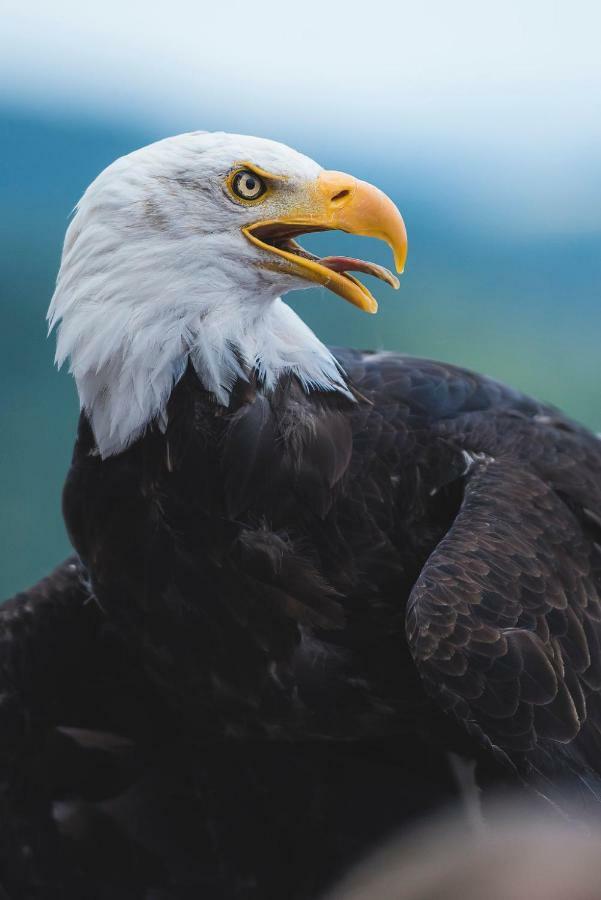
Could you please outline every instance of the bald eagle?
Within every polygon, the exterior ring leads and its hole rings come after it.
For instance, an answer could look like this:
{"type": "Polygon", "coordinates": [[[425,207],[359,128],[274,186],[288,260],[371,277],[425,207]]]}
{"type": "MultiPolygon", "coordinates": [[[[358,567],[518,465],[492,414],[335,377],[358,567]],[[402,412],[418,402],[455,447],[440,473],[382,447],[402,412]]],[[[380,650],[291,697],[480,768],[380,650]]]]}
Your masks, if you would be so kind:
{"type": "MultiPolygon", "coordinates": [[[[82,404],[78,432],[64,491],[64,517],[76,554],[40,584],[4,604],[0,617],[2,757],[10,767],[55,734],[54,758],[67,759],[48,794],[74,793],[71,777],[89,802],[129,789],[129,803],[109,807],[152,857],[167,839],[140,835],[141,814],[130,813],[146,787],[146,798],[179,769],[204,773],[189,791],[213,823],[200,856],[210,897],[309,897],[387,829],[452,792],[445,763],[449,753],[478,764],[482,781],[547,784],[570,772],[591,788],[601,769],[601,441],[560,413],[486,377],[449,365],[392,354],[327,348],[280,297],[290,290],[321,284],[363,311],[376,312],[376,300],[352,272],[367,273],[398,287],[396,276],[378,265],[342,257],[316,257],[298,243],[300,235],[335,229],[385,240],[401,273],[408,248],[404,223],[393,202],[376,188],[268,140],[218,133],[191,133],[160,141],[116,161],[97,177],[79,203],[68,232],[48,319],[57,333],[57,363],[69,362],[82,404]],[[99,753],[91,770],[73,762],[73,742],[99,753]],[[289,842],[277,865],[265,856],[267,834],[289,842]],[[327,860],[305,852],[310,833],[328,847],[327,860]],[[117,735],[136,750],[126,765],[117,735]],[[381,804],[369,805],[366,785],[381,804]]],[[[51,834],[73,839],[74,825],[63,804],[51,834]]]]}

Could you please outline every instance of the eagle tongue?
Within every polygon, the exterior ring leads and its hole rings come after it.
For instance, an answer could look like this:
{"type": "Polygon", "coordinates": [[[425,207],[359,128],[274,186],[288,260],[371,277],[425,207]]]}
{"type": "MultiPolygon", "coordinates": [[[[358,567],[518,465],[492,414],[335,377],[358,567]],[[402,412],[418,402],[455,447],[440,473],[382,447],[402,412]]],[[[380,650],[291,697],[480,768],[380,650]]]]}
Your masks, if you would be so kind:
{"type": "Polygon", "coordinates": [[[320,265],[343,274],[349,271],[356,271],[371,275],[382,280],[392,286],[393,288],[398,289],[400,284],[399,280],[386,268],[377,264],[353,258],[337,256],[332,256],[319,259],[320,265]]]}

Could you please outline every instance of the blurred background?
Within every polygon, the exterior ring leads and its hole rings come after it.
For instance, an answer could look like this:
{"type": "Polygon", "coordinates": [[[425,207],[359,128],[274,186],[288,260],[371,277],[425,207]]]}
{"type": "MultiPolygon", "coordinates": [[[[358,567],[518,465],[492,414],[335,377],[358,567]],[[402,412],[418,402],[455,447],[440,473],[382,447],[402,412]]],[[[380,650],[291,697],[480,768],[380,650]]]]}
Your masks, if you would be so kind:
{"type": "MultiPolygon", "coordinates": [[[[330,168],[346,170],[381,187],[398,203],[407,223],[411,251],[399,293],[376,282],[372,287],[381,304],[378,317],[367,316],[318,288],[289,298],[303,317],[326,342],[397,350],[459,363],[501,378],[558,406],[596,430],[601,430],[601,5],[593,1],[509,0],[505,3],[369,0],[325,3],[311,0],[291,5],[271,0],[206,4],[179,0],[156,4],[111,0],[88,4],[66,0],[43,4],[3,0],[0,42],[0,598],[36,580],[69,551],[60,511],[60,495],[73,441],[79,405],[70,377],[53,369],[54,339],[47,340],[45,320],[70,211],[89,182],[116,157],[169,134],[198,129],[237,131],[283,140],[330,168]]],[[[304,243],[323,252],[359,255],[390,265],[386,248],[344,236],[320,235],[304,243]]]]}

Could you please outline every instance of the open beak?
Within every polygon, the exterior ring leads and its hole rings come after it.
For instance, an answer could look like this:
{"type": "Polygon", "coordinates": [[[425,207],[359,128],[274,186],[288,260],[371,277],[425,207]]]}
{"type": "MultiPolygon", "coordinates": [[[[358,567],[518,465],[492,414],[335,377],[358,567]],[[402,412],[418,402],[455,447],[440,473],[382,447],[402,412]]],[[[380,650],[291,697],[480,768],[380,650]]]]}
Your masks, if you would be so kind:
{"type": "Polygon", "coordinates": [[[308,186],[303,199],[282,215],[245,226],[242,231],[253,244],[273,254],[276,258],[261,265],[277,271],[283,271],[327,287],[362,310],[372,313],[377,312],[377,302],[367,288],[356,278],[348,270],[373,275],[397,289],[400,281],[387,269],[375,264],[345,257],[330,257],[320,258],[304,250],[295,239],[302,234],[333,230],[382,239],[392,248],[397,273],[403,273],[407,252],[407,237],[404,222],[394,203],[376,187],[340,172],[323,171],[314,183],[308,186]]]}

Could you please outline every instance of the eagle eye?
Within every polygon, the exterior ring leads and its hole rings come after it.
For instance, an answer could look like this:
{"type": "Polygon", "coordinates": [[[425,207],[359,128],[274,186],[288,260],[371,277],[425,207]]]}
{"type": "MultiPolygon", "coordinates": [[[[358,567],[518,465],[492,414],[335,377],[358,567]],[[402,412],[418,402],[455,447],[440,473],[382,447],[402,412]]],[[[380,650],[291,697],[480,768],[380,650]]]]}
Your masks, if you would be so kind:
{"type": "Polygon", "coordinates": [[[235,173],[231,182],[231,187],[234,194],[241,199],[245,201],[252,201],[256,200],[266,192],[267,187],[263,179],[254,172],[246,168],[235,173]]]}

